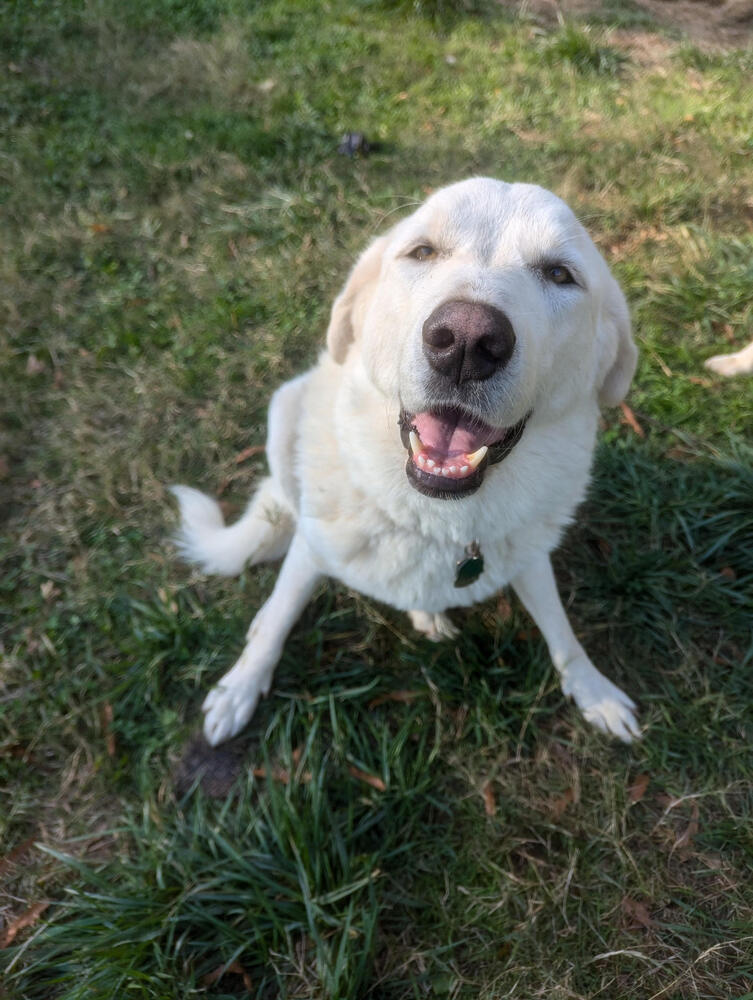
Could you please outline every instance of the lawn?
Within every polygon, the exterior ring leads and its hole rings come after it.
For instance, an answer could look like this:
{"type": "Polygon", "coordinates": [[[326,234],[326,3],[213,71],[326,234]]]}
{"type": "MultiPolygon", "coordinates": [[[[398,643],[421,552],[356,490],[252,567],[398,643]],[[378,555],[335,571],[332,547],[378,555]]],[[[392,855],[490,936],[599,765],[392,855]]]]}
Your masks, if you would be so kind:
{"type": "Polygon", "coordinates": [[[28,1000],[221,998],[661,1000],[753,998],[753,382],[710,376],[702,360],[753,338],[753,48],[703,49],[629,2],[562,20],[492,3],[266,0],[0,0],[0,590],[0,997],[28,1000]],[[626,411],[605,412],[592,489],[554,562],[572,622],[598,665],[639,702],[644,739],[628,748],[591,730],[562,695],[541,638],[511,595],[453,617],[463,630],[457,644],[433,645],[412,632],[406,618],[331,583],[321,587],[289,639],[270,694],[241,738],[212,753],[199,740],[202,694],[235,660],[250,618],[273,584],[277,567],[253,568],[235,580],[208,579],[180,564],[170,541],[176,515],[167,485],[184,481],[221,497],[232,516],[264,473],[265,404],[274,388],[314,360],[322,345],[330,305],[359,249],[435,187],[474,173],[538,182],[565,197],[591,231],[629,297],[642,358],[626,411]],[[372,152],[350,158],[337,152],[344,132],[367,134],[372,152]]]}

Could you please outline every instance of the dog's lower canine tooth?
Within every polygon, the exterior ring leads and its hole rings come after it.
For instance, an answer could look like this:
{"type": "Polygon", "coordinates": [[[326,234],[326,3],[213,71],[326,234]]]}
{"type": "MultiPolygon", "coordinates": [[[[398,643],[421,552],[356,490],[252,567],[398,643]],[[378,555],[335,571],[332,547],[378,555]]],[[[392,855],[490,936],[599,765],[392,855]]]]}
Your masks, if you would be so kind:
{"type": "Polygon", "coordinates": [[[422,450],[422,445],[420,439],[418,435],[415,431],[410,431],[409,438],[412,453],[414,456],[419,454],[422,450]]]}
{"type": "Polygon", "coordinates": [[[488,451],[488,447],[484,445],[480,447],[477,451],[472,454],[466,456],[466,459],[469,466],[474,469],[482,462],[488,451]]]}

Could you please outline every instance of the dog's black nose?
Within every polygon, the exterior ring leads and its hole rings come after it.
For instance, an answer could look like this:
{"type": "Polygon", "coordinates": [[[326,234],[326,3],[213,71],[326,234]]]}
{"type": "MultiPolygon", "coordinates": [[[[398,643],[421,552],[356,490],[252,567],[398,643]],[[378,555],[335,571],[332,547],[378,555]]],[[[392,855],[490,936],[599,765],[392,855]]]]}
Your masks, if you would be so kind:
{"type": "Polygon", "coordinates": [[[479,302],[452,300],[444,303],[432,312],[423,325],[423,349],[430,366],[438,373],[458,384],[468,381],[479,381],[487,379],[506,366],[514,350],[515,336],[512,324],[505,314],[495,307],[479,302]]]}

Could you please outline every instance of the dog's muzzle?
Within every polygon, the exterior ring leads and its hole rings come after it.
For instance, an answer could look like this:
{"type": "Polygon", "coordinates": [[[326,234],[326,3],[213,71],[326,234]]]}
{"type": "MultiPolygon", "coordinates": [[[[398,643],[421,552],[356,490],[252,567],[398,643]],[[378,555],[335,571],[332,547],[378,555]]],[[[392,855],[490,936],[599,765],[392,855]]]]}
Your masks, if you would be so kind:
{"type": "MultiPolygon", "coordinates": [[[[490,426],[463,406],[445,406],[416,413],[401,412],[399,421],[402,441],[408,452],[406,472],[411,484],[423,494],[435,498],[453,498],[471,494],[479,488],[489,465],[502,461],[520,440],[529,415],[513,426],[502,428],[490,426]]],[[[514,330],[508,317],[496,307],[482,302],[459,300],[445,301],[429,315],[422,327],[422,350],[432,372],[432,382],[440,397],[461,399],[475,383],[484,382],[504,369],[512,357],[516,341],[514,330]]]]}
{"type": "Polygon", "coordinates": [[[401,412],[399,419],[401,439],[408,452],[406,472],[411,485],[424,495],[440,499],[457,498],[469,495],[479,488],[489,465],[499,463],[511,452],[522,436],[530,413],[515,425],[505,428],[494,428],[460,409],[445,408],[438,410],[415,413],[401,412]]]}

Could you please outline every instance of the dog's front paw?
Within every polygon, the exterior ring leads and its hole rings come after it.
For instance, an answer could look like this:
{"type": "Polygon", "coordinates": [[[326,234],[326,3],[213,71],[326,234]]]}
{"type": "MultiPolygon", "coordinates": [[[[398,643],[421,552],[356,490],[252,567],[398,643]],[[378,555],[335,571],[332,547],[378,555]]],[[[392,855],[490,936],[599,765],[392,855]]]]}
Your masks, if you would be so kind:
{"type": "Polygon", "coordinates": [[[271,682],[271,671],[265,670],[251,669],[248,661],[248,650],[246,650],[234,668],[225,675],[216,686],[212,688],[203,703],[202,708],[205,714],[204,725],[204,733],[208,743],[214,747],[235,735],[250,721],[261,696],[268,693],[271,682]]]}
{"type": "Polygon", "coordinates": [[[632,699],[602,674],[596,668],[584,655],[567,664],[563,671],[562,688],[564,693],[572,697],[587,721],[602,731],[613,735],[626,742],[630,742],[641,735],[635,714],[636,706],[632,699]]]}
{"type": "Polygon", "coordinates": [[[246,688],[225,687],[222,682],[211,690],[203,702],[202,709],[205,714],[204,723],[204,732],[207,742],[212,746],[216,746],[237,734],[251,718],[259,699],[260,691],[246,688]]]}
{"type": "Polygon", "coordinates": [[[746,372],[747,370],[740,352],[724,355],[717,355],[709,358],[703,363],[707,369],[724,376],[729,377],[746,372]]]}

